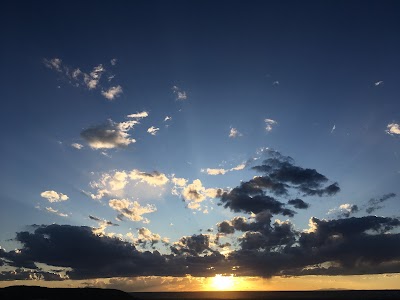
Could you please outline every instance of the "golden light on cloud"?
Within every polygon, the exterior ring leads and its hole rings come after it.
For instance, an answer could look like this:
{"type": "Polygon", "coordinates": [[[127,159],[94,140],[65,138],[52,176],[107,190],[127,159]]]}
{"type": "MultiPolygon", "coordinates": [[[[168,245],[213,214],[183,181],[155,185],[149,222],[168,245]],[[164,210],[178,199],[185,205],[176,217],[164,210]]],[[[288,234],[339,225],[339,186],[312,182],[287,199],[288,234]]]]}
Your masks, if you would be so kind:
{"type": "Polygon", "coordinates": [[[214,290],[232,290],[234,286],[235,280],[233,276],[233,275],[228,276],[224,276],[220,274],[215,275],[211,280],[211,288],[214,290]]]}

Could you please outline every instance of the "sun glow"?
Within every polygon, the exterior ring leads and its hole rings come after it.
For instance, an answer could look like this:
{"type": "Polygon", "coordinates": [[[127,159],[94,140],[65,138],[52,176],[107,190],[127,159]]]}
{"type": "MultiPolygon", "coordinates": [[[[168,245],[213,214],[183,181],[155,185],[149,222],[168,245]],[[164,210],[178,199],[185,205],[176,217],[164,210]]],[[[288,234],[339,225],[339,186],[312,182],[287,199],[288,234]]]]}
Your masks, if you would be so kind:
{"type": "Polygon", "coordinates": [[[234,279],[233,275],[228,276],[224,276],[220,274],[216,274],[212,279],[211,285],[214,290],[229,290],[233,289],[234,285],[234,279]]]}

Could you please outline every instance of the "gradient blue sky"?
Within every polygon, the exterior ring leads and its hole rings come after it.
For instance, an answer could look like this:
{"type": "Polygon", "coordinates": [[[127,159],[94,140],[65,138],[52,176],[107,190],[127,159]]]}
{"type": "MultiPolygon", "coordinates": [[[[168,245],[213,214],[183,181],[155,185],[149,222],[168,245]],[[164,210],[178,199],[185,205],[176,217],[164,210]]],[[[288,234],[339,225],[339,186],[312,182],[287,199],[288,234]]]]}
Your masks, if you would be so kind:
{"type": "MultiPolygon", "coordinates": [[[[161,253],[169,253],[169,246],[179,239],[212,228],[217,232],[217,223],[243,215],[218,205],[219,198],[208,197],[196,207],[183,194],[188,185],[198,178],[204,188],[229,190],[259,174],[252,169],[254,157],[262,161],[261,149],[273,149],[293,158],[297,166],[314,169],[340,185],[340,193],[326,197],[304,197],[310,208],[300,211],[292,218],[275,214],[273,219],[290,220],[297,230],[307,230],[310,217],[329,220],[343,218],[344,204],[357,205],[356,217],[372,215],[399,218],[399,197],[378,200],[391,193],[399,195],[400,166],[399,89],[400,67],[400,3],[395,1],[99,1],[82,2],[72,1],[50,2],[6,1],[0,11],[2,105],[0,116],[3,137],[0,153],[3,176],[0,182],[0,245],[8,251],[22,246],[12,238],[32,224],[58,224],[98,227],[101,222],[88,218],[91,216],[120,225],[107,227],[103,234],[115,234],[129,241],[128,232],[137,240],[139,228],[146,227],[160,239],[169,238],[169,245],[159,242],[154,245],[161,253]],[[116,124],[128,121],[139,121],[128,133],[136,142],[123,147],[113,144],[107,149],[96,149],[85,136],[85,130],[107,123],[111,119],[116,124]],[[151,174],[165,174],[165,182],[152,185],[137,179],[129,179],[124,187],[112,191],[110,179],[105,179],[106,186],[99,186],[101,179],[123,171],[128,175],[133,169],[151,174]],[[156,211],[142,215],[143,220],[115,219],[120,212],[110,206],[110,199],[136,201],[142,207],[155,207],[156,211]],[[89,88],[83,77],[98,80],[90,74],[100,64],[103,70],[95,88],[89,88]],[[52,191],[69,196],[67,201],[52,202],[40,194],[52,191]],[[243,169],[230,171],[223,175],[208,175],[207,168],[228,170],[244,164],[243,169]],[[369,215],[364,210],[373,197],[383,206],[369,215]],[[185,186],[174,192],[173,177],[187,179],[185,186]],[[103,94],[119,86],[121,90],[110,100],[103,94]],[[92,196],[106,188],[109,194],[95,201],[92,196]],[[145,118],[128,118],[127,115],[148,112],[145,118]],[[82,72],[76,81],[72,76],[72,72],[78,69],[82,72]],[[154,136],[146,131],[152,126],[159,129],[154,136]],[[231,130],[238,130],[237,136],[230,136],[231,130]],[[73,147],[74,143],[82,145],[81,150],[73,147]]],[[[296,193],[279,199],[284,201],[300,196],[296,193]]]]}

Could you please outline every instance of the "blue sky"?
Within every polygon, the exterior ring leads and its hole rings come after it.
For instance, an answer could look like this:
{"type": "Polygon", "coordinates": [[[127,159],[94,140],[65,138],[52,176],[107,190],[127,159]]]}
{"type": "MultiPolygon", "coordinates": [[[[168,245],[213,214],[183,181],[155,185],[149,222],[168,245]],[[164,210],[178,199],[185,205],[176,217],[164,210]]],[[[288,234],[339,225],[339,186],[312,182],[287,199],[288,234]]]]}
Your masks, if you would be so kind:
{"type": "MultiPolygon", "coordinates": [[[[45,229],[51,224],[68,225],[76,229],[86,225],[102,238],[122,239],[140,251],[157,251],[167,256],[184,236],[207,236],[207,250],[224,254],[244,251],[243,232],[227,233],[216,224],[242,216],[255,223],[257,211],[248,211],[244,201],[236,211],[223,200],[234,188],[258,175],[278,180],[277,173],[260,174],[252,167],[271,164],[264,161],[276,155],[281,167],[312,169],[327,180],[307,182],[307,187],[322,189],[336,181],[341,190],[319,196],[304,192],[305,183],[283,180],[278,182],[291,185],[287,194],[277,196],[265,185],[262,190],[286,207],[296,211],[293,217],[277,212],[270,216],[271,224],[288,220],[298,234],[309,229],[310,217],[328,221],[367,220],[362,217],[382,217],[380,225],[390,221],[392,238],[398,238],[399,180],[399,144],[400,128],[398,79],[400,66],[399,4],[394,1],[217,1],[169,1],[44,3],[5,3],[0,14],[2,33],[1,61],[2,99],[1,117],[3,141],[0,153],[3,177],[0,183],[0,245],[5,249],[2,281],[12,280],[6,273],[19,265],[9,257],[15,248],[25,249],[27,242],[15,237],[17,232],[34,232],[36,223],[45,229]],[[286,202],[299,197],[311,206],[307,209],[295,209],[286,202]],[[231,246],[222,247],[216,238],[231,240],[231,246]]],[[[378,260],[398,264],[399,256],[378,260]]],[[[29,258],[34,262],[51,264],[44,259],[29,258]]],[[[253,250],[265,253],[270,248],[261,247],[253,250]]],[[[276,276],[253,271],[254,276],[276,276]]],[[[340,274],[359,274],[345,269],[340,274]]],[[[181,275],[154,272],[154,275],[181,275]]],[[[272,212],[268,204],[263,211],[272,212]]],[[[195,277],[205,273],[193,271],[195,277]]],[[[207,252],[195,254],[204,258],[207,252]]]]}

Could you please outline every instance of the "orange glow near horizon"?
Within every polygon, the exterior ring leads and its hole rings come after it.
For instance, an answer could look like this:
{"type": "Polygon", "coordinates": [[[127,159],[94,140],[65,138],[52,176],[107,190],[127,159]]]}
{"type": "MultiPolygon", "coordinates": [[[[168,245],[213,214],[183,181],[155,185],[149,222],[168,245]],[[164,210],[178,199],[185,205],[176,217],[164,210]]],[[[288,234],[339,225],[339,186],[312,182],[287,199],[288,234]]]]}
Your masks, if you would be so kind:
{"type": "Polygon", "coordinates": [[[215,275],[211,280],[211,284],[210,285],[211,289],[215,290],[219,290],[223,291],[232,290],[233,286],[234,288],[235,280],[233,276],[233,275],[228,276],[224,276],[220,274],[215,275]]]}

